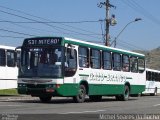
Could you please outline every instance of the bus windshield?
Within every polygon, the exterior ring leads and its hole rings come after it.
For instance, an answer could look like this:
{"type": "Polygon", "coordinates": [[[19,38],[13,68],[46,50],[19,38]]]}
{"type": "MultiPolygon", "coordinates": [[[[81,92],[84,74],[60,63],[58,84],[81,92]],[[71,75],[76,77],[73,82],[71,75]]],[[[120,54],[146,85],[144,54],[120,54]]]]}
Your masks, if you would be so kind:
{"type": "Polygon", "coordinates": [[[21,65],[19,71],[19,76],[32,77],[52,77],[57,78],[62,77],[62,47],[57,47],[57,46],[55,47],[25,47],[22,49],[21,60],[21,65]]]}

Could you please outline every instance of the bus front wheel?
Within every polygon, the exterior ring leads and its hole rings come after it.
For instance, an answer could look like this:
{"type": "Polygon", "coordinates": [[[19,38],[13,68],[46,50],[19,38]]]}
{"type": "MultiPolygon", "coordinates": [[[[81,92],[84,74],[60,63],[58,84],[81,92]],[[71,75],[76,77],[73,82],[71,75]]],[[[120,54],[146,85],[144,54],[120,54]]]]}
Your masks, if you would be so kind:
{"type": "Polygon", "coordinates": [[[81,85],[80,85],[77,96],[74,96],[73,99],[76,103],[81,103],[85,101],[86,93],[86,88],[83,84],[81,85]]]}

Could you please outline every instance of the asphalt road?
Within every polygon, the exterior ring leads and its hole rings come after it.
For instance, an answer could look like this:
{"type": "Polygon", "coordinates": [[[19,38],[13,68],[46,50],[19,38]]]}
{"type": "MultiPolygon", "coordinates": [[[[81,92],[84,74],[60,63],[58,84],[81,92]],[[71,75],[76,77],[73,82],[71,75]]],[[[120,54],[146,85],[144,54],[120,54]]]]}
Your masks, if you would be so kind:
{"type": "Polygon", "coordinates": [[[19,120],[21,119],[26,120],[30,119],[31,120],[37,120],[35,119],[42,120],[57,120],[55,119],[64,120],[69,120],[67,119],[74,120],[90,120],[111,119],[120,119],[120,120],[124,119],[128,120],[129,119],[142,119],[146,120],[146,118],[160,119],[160,96],[144,96],[136,98],[137,97],[131,97],[129,101],[116,101],[114,97],[104,97],[102,101],[100,102],[92,102],[87,99],[86,102],[82,103],[74,103],[71,98],[62,98],[56,97],[51,99],[53,100],[49,103],[41,103],[38,98],[28,97],[25,96],[21,97],[9,97],[5,96],[7,97],[0,97],[0,119],[5,120],[19,120]]]}

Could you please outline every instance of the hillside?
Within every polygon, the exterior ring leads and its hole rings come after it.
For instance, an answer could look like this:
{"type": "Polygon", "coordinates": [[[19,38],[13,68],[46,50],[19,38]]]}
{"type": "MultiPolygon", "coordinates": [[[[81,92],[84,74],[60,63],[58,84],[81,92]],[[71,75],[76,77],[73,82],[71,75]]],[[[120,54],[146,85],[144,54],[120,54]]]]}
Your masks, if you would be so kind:
{"type": "Polygon", "coordinates": [[[136,50],[136,52],[142,53],[146,55],[146,62],[147,68],[150,68],[160,70],[160,47],[157,48],[150,51],[144,51],[136,50]]]}

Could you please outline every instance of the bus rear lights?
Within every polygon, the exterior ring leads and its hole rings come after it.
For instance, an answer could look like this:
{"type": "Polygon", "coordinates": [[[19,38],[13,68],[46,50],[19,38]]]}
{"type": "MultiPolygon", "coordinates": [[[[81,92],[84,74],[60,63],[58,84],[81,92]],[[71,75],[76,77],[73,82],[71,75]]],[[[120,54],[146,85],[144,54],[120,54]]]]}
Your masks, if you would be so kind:
{"type": "Polygon", "coordinates": [[[54,89],[50,88],[45,90],[47,91],[45,92],[47,92],[51,93],[55,91],[54,89]]]}

